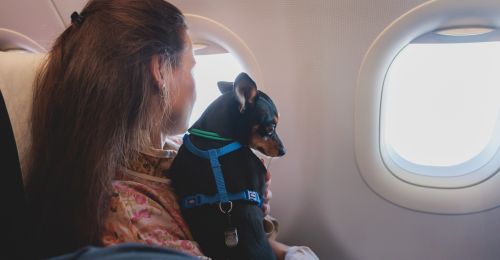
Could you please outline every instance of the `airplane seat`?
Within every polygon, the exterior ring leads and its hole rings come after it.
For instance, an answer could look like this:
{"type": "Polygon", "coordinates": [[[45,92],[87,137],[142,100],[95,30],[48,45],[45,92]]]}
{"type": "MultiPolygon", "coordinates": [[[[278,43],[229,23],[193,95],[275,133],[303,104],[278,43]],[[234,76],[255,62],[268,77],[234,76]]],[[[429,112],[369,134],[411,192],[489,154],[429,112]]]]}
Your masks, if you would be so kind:
{"type": "Polygon", "coordinates": [[[43,47],[27,37],[14,31],[0,28],[0,89],[3,95],[12,127],[18,151],[21,168],[24,178],[25,170],[25,156],[29,143],[29,118],[33,91],[32,86],[37,70],[45,56],[43,47]]]}
{"type": "Polygon", "coordinates": [[[3,178],[1,184],[0,193],[3,203],[3,208],[0,220],[4,227],[2,236],[8,238],[1,243],[0,258],[5,259],[14,259],[25,258],[28,251],[25,247],[27,243],[26,217],[27,211],[23,183],[23,177],[21,167],[28,145],[29,126],[28,122],[32,91],[32,84],[37,67],[42,60],[44,54],[36,54],[32,52],[43,51],[43,48],[27,37],[16,32],[0,28],[0,148],[2,152],[1,161],[3,178]]]}

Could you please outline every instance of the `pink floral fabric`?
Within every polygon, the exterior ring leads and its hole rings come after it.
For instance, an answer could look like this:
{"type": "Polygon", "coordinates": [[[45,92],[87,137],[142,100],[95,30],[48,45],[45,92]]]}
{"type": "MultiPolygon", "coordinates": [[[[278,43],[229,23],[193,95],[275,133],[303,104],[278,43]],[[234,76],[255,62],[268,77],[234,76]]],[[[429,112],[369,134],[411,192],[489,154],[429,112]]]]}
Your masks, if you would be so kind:
{"type": "Polygon", "coordinates": [[[111,199],[110,209],[106,222],[106,229],[102,238],[102,243],[107,246],[125,242],[137,242],[166,247],[179,250],[195,256],[203,256],[198,244],[194,241],[187,225],[181,215],[178,203],[169,179],[163,174],[170,166],[176,154],[176,150],[152,150],[145,153],[140,153],[138,158],[122,169],[118,171],[115,179],[112,184],[114,192],[111,199]]]}

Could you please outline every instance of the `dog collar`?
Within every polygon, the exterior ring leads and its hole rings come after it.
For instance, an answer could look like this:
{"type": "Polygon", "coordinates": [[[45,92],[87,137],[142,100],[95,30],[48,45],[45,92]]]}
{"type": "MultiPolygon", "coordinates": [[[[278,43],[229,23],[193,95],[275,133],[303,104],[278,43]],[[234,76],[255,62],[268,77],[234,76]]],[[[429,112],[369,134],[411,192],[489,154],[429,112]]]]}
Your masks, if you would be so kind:
{"type": "Polygon", "coordinates": [[[232,141],[232,139],[225,138],[214,132],[212,132],[201,130],[196,128],[192,128],[187,131],[191,134],[209,139],[221,141],[232,141]]]}
{"type": "Polygon", "coordinates": [[[212,170],[217,188],[217,194],[213,196],[210,196],[202,194],[198,194],[186,197],[181,200],[181,208],[192,208],[207,204],[226,203],[238,200],[246,200],[258,204],[260,208],[262,205],[262,201],[259,195],[256,191],[247,190],[236,193],[228,193],[226,189],[221,167],[220,163],[218,158],[232,152],[239,150],[242,146],[239,142],[235,141],[223,147],[216,149],[202,150],[196,147],[191,141],[187,133],[183,138],[183,143],[187,149],[189,151],[199,157],[209,159],[212,170]]]}

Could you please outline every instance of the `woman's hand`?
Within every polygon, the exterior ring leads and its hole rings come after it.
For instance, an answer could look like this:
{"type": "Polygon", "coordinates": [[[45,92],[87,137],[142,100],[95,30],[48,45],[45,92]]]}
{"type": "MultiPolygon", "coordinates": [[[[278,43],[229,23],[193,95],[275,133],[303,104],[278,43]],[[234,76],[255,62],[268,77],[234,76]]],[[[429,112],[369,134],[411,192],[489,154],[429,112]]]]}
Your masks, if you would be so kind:
{"type": "Polygon", "coordinates": [[[284,260],[287,252],[290,247],[273,239],[268,239],[269,242],[273,251],[275,254],[278,260],[284,260]]]}
{"type": "Polygon", "coordinates": [[[266,173],[265,180],[265,188],[264,201],[262,206],[262,210],[263,210],[265,216],[270,214],[270,201],[272,197],[272,193],[270,189],[271,179],[271,174],[269,171],[266,173]]]}

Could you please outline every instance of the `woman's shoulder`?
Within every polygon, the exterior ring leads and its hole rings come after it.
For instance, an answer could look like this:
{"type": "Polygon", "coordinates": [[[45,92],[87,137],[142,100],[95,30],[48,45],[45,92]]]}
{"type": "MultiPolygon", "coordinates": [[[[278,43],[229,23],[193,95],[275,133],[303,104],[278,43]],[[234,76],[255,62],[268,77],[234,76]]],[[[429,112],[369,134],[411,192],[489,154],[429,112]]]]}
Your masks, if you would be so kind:
{"type": "MultiPolygon", "coordinates": [[[[123,175],[133,176],[141,178],[148,181],[158,181],[162,183],[166,183],[168,179],[166,174],[177,154],[178,149],[182,143],[182,137],[178,136],[170,136],[165,140],[165,144],[162,149],[150,147],[143,149],[135,154],[125,165],[122,169],[123,175]]],[[[119,174],[116,179],[122,179],[119,174]]]]}
{"type": "Polygon", "coordinates": [[[178,151],[180,146],[182,145],[183,139],[183,135],[176,135],[172,136],[169,136],[165,139],[165,143],[163,149],[166,150],[173,150],[178,151]]]}

